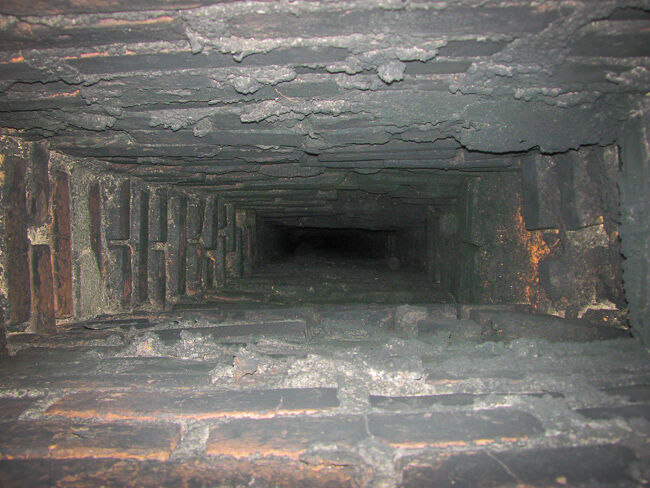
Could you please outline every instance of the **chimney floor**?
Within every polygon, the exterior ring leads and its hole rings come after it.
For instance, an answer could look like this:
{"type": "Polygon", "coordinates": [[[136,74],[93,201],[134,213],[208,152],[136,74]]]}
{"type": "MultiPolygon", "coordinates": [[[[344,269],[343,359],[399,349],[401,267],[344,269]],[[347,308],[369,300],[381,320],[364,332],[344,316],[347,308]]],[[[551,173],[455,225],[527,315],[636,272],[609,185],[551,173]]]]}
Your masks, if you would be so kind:
{"type": "Polygon", "coordinates": [[[9,355],[0,359],[0,423],[0,484],[7,486],[285,486],[640,486],[647,482],[650,465],[650,364],[647,353],[635,338],[624,337],[601,340],[581,337],[579,342],[556,342],[530,337],[527,322],[554,328],[554,319],[517,312],[476,305],[315,305],[292,307],[235,303],[212,308],[194,306],[147,317],[111,317],[63,326],[54,337],[15,332],[8,335],[9,355]],[[510,324],[519,316],[522,331],[518,338],[486,336],[485,316],[497,324],[500,316],[510,324]],[[452,313],[460,310],[478,320],[455,318],[452,313]]]}

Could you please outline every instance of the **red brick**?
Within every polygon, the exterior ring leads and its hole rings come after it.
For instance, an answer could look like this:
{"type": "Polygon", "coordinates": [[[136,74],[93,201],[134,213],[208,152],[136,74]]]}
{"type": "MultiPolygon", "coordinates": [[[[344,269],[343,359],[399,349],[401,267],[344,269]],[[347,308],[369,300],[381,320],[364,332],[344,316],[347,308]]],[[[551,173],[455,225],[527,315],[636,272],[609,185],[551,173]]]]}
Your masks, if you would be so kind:
{"type": "Polygon", "coordinates": [[[343,449],[351,447],[368,437],[363,417],[357,416],[314,418],[302,417],[279,417],[271,419],[241,419],[218,425],[211,428],[207,446],[207,455],[225,455],[237,458],[246,458],[252,456],[276,456],[297,459],[314,443],[333,445],[343,449]]]}
{"type": "Polygon", "coordinates": [[[31,181],[30,210],[29,215],[31,224],[38,226],[45,224],[48,218],[50,197],[51,191],[49,177],[49,153],[42,144],[32,144],[30,151],[30,159],[31,181]]]}
{"type": "Polygon", "coordinates": [[[144,461],[87,458],[83,459],[43,459],[36,462],[28,460],[0,461],[0,486],[16,488],[22,487],[29,488],[45,486],[63,486],[67,488],[87,488],[101,486],[106,488],[145,487],[158,488],[236,486],[271,486],[279,488],[351,488],[360,485],[356,469],[344,466],[326,468],[310,466],[303,463],[283,459],[237,460],[232,458],[206,462],[195,459],[174,462],[144,461]]]}
{"type": "Polygon", "coordinates": [[[143,460],[147,459],[167,460],[180,439],[180,426],[172,424],[131,425],[123,423],[115,424],[71,424],[63,422],[39,421],[22,421],[3,426],[3,434],[0,438],[0,458],[7,459],[107,457],[125,459],[129,458],[143,460]]]}
{"type": "Polygon", "coordinates": [[[474,394],[466,393],[457,393],[430,395],[396,396],[390,396],[370,395],[370,406],[383,410],[396,412],[407,411],[410,409],[430,409],[434,406],[438,405],[447,406],[465,406],[474,404],[477,399],[481,399],[485,402],[488,396],[494,398],[509,396],[535,397],[540,398],[547,396],[554,398],[564,398],[563,394],[558,392],[544,391],[541,392],[513,391],[504,392],[500,391],[496,391],[489,393],[474,394]]]}
{"type": "Polygon", "coordinates": [[[71,210],[69,176],[61,171],[57,171],[54,182],[53,203],[53,226],[52,230],[54,247],[53,261],[54,267],[56,318],[62,318],[71,316],[73,312],[72,261],[71,232],[71,210]]]}
{"type": "Polygon", "coordinates": [[[5,163],[6,170],[5,181],[5,216],[6,254],[7,293],[9,304],[9,323],[22,323],[29,319],[31,311],[31,294],[29,268],[29,243],[27,235],[27,204],[25,183],[26,165],[24,159],[13,157],[7,157],[5,163]]]}
{"type": "Polygon", "coordinates": [[[46,415],[58,415],[73,418],[98,418],[106,420],[129,419],[152,421],[159,419],[204,419],[228,417],[237,418],[266,418],[278,415],[286,415],[324,411],[339,405],[335,389],[319,388],[306,388],[304,389],[287,389],[244,391],[196,392],[179,391],[162,393],[144,392],[115,392],[97,393],[92,391],[68,395],[55,403],[47,410],[46,415]]]}
{"type": "Polygon", "coordinates": [[[626,447],[615,445],[599,445],[556,448],[541,448],[500,452],[468,452],[435,456],[416,456],[404,458],[400,462],[403,466],[401,487],[408,488],[451,486],[458,488],[521,486],[636,486],[630,475],[632,465],[635,461],[635,454],[626,447]]]}
{"type": "Polygon", "coordinates": [[[214,363],[166,358],[100,358],[99,354],[108,354],[116,352],[114,348],[42,348],[30,348],[19,351],[16,356],[0,363],[0,382],[6,388],[31,389],[57,389],[61,388],[85,391],[110,388],[129,389],[137,391],[175,388],[184,392],[194,389],[204,388],[210,384],[209,370],[214,367],[214,363]]]}
{"type": "Polygon", "coordinates": [[[54,333],[56,324],[54,305],[54,287],[51,251],[49,245],[35,245],[31,247],[32,275],[32,288],[33,292],[32,307],[32,317],[34,328],[37,333],[54,333]]]}
{"type": "Polygon", "coordinates": [[[504,408],[469,412],[438,412],[415,414],[376,414],[368,417],[369,432],[380,440],[395,447],[414,448],[455,445],[464,446],[471,444],[485,445],[497,442],[514,441],[540,435],[544,432],[541,422],[531,414],[516,410],[504,408]]]}

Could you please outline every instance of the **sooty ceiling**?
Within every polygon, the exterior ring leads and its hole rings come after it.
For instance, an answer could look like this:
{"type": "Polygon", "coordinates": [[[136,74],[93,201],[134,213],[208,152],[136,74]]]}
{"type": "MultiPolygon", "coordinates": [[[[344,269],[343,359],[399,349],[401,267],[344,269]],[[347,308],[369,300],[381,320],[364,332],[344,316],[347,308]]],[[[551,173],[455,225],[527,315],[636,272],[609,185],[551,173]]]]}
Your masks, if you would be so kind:
{"type": "Polygon", "coordinates": [[[585,144],[609,144],[615,140],[617,129],[647,90],[650,47],[650,10],[644,1],[482,1],[424,2],[399,0],[326,2],[313,0],[239,2],[196,0],[8,1],[0,4],[0,106],[2,131],[32,138],[48,137],[51,147],[71,155],[103,159],[138,176],[161,178],[195,188],[265,189],[346,186],[346,168],[368,173],[385,168],[452,168],[457,170],[508,166],[510,160],[493,154],[523,151],[561,152],[585,144]]]}

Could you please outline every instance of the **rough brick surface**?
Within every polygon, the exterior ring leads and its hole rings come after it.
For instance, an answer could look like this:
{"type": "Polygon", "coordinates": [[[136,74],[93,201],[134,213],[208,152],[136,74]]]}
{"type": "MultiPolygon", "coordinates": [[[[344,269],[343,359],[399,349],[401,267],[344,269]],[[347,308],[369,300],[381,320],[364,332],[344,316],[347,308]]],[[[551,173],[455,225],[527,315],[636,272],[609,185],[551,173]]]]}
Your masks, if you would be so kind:
{"type": "Polygon", "coordinates": [[[33,398],[0,398],[0,421],[5,421],[14,420],[30,406],[36,400],[33,398]]]}
{"type": "MultiPolygon", "coordinates": [[[[647,453],[647,351],[635,340],[553,344],[545,341],[449,345],[444,337],[399,338],[385,326],[371,321],[354,330],[353,308],[330,313],[319,308],[321,330],[342,335],[288,340],[253,338],[244,342],[203,340],[182,334],[181,343],[170,346],[153,341],[151,350],[141,350],[141,330],[91,330],[74,326],[51,338],[18,333],[9,336],[17,354],[0,359],[0,486],[139,486],[307,487],[450,486],[642,486],[650,471],[647,453]],[[255,378],[255,391],[238,379],[238,373],[255,378]],[[91,345],[95,336],[99,345],[119,338],[119,346],[91,345]]],[[[268,322],[297,314],[277,307],[261,312],[238,306],[214,311],[219,320],[245,321],[249,314],[263,314],[268,322]]]]}
{"type": "Polygon", "coordinates": [[[151,420],[173,418],[203,419],[227,417],[269,417],[288,414],[316,412],[331,409],[338,406],[337,389],[315,388],[304,389],[285,389],[225,392],[179,393],[145,393],[131,392],[97,393],[90,392],[69,395],[54,403],[47,411],[47,415],[58,415],[74,418],[124,419],[151,420]]]}
{"type": "Polygon", "coordinates": [[[208,373],[215,367],[216,362],[210,361],[204,361],[188,360],[164,357],[126,357],[122,358],[106,358],[101,364],[101,370],[108,373],[112,372],[116,374],[127,375],[150,377],[154,378],[159,375],[176,375],[188,378],[205,376],[207,378],[208,373]]]}
{"type": "Polygon", "coordinates": [[[71,208],[69,174],[57,170],[54,183],[53,200],[53,220],[52,224],[53,244],[53,261],[55,289],[56,318],[62,318],[69,317],[74,313],[72,276],[73,276],[71,224],[71,208]]]}
{"type": "Polygon", "coordinates": [[[55,458],[73,458],[100,457],[166,460],[180,439],[180,426],[171,424],[98,424],[71,424],[63,422],[39,421],[22,421],[3,426],[3,434],[0,440],[0,458],[6,459],[55,458]]]}
{"type": "Polygon", "coordinates": [[[482,326],[484,336],[490,340],[496,341],[500,340],[507,341],[525,338],[543,339],[556,342],[567,341],[580,341],[584,342],[597,340],[610,339],[630,336],[627,331],[610,327],[596,326],[580,320],[568,320],[548,315],[537,315],[513,312],[505,312],[483,311],[473,311],[470,317],[482,326]]]}
{"type": "Polygon", "coordinates": [[[59,486],[69,488],[89,488],[99,486],[110,488],[135,488],[220,487],[253,486],[257,485],[284,488],[301,488],[307,486],[317,488],[350,488],[358,486],[355,470],[348,468],[318,469],[300,462],[288,462],[284,460],[243,461],[235,460],[221,460],[217,463],[198,460],[189,460],[178,462],[141,461],[104,459],[44,459],[35,463],[28,460],[0,461],[0,485],[13,488],[32,488],[38,486],[59,486]]]}
{"type": "Polygon", "coordinates": [[[650,385],[629,385],[627,386],[613,387],[601,389],[603,392],[609,395],[626,398],[628,401],[635,402],[646,402],[650,403],[650,385]]]}
{"type": "Polygon", "coordinates": [[[188,329],[176,328],[152,331],[164,342],[171,343],[180,341],[182,331],[187,335],[194,335],[219,339],[227,339],[231,337],[274,336],[293,336],[304,337],[305,333],[305,322],[301,320],[294,320],[290,321],[279,321],[267,323],[263,322],[244,324],[230,325],[226,325],[215,327],[199,327],[188,329]]]}
{"type": "Polygon", "coordinates": [[[58,334],[54,336],[44,336],[36,334],[24,333],[13,335],[8,338],[8,347],[15,349],[19,349],[25,347],[33,346],[53,348],[64,347],[77,347],[103,345],[108,346],[114,346],[122,343],[123,337],[119,331],[107,330],[88,331],[76,330],[72,329],[58,334]]]}
{"type": "Polygon", "coordinates": [[[55,294],[51,250],[48,245],[33,245],[31,248],[31,280],[33,293],[32,300],[32,319],[34,330],[40,334],[53,334],[56,330],[55,303],[55,294]]]}
{"type": "Polygon", "coordinates": [[[414,408],[418,409],[431,407],[435,405],[452,406],[461,406],[472,405],[479,395],[460,393],[455,394],[427,395],[394,397],[386,396],[370,395],[370,402],[371,406],[386,410],[402,410],[406,408],[414,408]]]}
{"type": "Polygon", "coordinates": [[[634,486],[634,482],[630,475],[630,469],[635,461],[635,454],[625,447],[614,445],[604,445],[554,449],[534,449],[518,451],[494,452],[476,452],[425,458],[413,458],[406,460],[403,475],[402,488],[417,488],[426,486],[463,488],[509,486],[634,486]]]}
{"type": "Polygon", "coordinates": [[[586,408],[575,410],[581,415],[593,420],[608,420],[618,418],[626,419],[643,418],[650,421],[650,403],[641,403],[638,404],[608,407],[598,407],[586,408]]]}
{"type": "Polygon", "coordinates": [[[339,449],[351,448],[368,437],[363,417],[337,417],[326,418],[285,417],[279,418],[255,420],[248,419],[231,421],[211,428],[207,446],[207,453],[214,456],[225,455],[241,458],[256,456],[276,456],[297,459],[313,444],[318,444],[339,449]]]}
{"type": "Polygon", "coordinates": [[[503,409],[470,412],[441,412],[418,414],[377,414],[369,416],[368,422],[370,433],[383,441],[393,446],[408,447],[419,447],[441,445],[465,445],[471,442],[485,444],[506,440],[516,440],[541,435],[544,431],[541,422],[530,414],[516,410],[503,409]]]}
{"type": "Polygon", "coordinates": [[[26,163],[24,159],[16,157],[7,157],[4,163],[6,168],[4,195],[5,228],[6,262],[7,297],[9,304],[7,318],[10,323],[18,323],[27,321],[30,316],[31,295],[29,265],[29,243],[27,235],[27,226],[28,220],[25,187],[26,163]]]}
{"type": "Polygon", "coordinates": [[[623,264],[626,297],[630,310],[630,319],[635,335],[639,336],[647,346],[650,342],[650,288],[648,284],[650,277],[650,201],[648,197],[648,186],[650,182],[650,118],[648,114],[650,109],[647,100],[640,107],[634,118],[627,123],[623,131],[621,143],[622,151],[621,156],[622,164],[619,185],[621,196],[621,239],[622,253],[626,258],[623,264]]]}

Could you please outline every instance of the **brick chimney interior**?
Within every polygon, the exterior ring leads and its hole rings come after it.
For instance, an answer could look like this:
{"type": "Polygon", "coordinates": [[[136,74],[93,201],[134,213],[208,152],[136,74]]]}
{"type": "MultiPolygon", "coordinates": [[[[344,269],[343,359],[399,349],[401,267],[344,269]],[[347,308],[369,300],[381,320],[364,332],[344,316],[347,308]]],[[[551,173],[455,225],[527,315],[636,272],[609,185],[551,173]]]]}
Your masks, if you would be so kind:
{"type": "Polygon", "coordinates": [[[642,0],[439,1],[399,0],[250,0],[3,0],[0,11],[0,486],[328,486],[372,487],[469,486],[644,486],[650,482],[650,111],[650,3],[642,0]]]}

